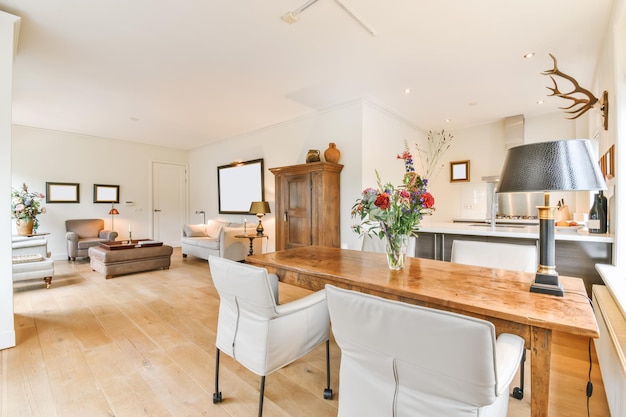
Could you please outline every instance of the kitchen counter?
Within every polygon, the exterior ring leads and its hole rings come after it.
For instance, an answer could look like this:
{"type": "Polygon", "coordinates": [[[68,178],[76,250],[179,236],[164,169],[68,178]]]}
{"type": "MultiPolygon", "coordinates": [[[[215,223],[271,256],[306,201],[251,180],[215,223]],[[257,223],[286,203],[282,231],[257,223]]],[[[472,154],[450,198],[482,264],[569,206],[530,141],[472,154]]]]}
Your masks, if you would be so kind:
{"type": "MultiPolygon", "coordinates": [[[[520,224],[504,225],[497,225],[494,227],[486,223],[465,223],[443,222],[424,222],[420,225],[418,233],[436,233],[466,235],[529,239],[538,239],[539,233],[539,226],[532,226],[520,224]]],[[[614,236],[611,234],[592,234],[588,233],[586,228],[577,229],[571,228],[566,229],[562,228],[558,228],[555,233],[555,240],[610,243],[614,243],[614,236]]]]}
{"type": "MultiPolygon", "coordinates": [[[[425,221],[419,226],[417,243],[415,247],[415,256],[425,258],[449,261],[453,242],[457,240],[469,240],[530,245],[537,246],[539,238],[539,226],[518,224],[498,225],[494,227],[486,223],[471,223],[433,222],[425,221]]],[[[557,271],[562,275],[583,278],[589,297],[593,285],[602,284],[602,280],[595,268],[595,264],[612,264],[614,236],[610,234],[589,234],[586,228],[557,228],[555,232],[555,260],[557,271]]]]}

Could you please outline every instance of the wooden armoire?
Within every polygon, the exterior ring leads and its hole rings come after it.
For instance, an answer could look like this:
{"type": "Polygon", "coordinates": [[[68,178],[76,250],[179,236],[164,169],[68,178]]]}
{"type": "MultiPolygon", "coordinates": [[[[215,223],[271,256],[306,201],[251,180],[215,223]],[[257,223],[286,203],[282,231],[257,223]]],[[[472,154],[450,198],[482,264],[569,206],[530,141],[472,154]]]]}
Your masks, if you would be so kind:
{"type": "Polygon", "coordinates": [[[269,169],[275,175],[275,201],[276,247],[277,251],[291,248],[314,245],[332,247],[340,247],[340,175],[343,165],[325,162],[315,162],[303,164],[269,169]]]}

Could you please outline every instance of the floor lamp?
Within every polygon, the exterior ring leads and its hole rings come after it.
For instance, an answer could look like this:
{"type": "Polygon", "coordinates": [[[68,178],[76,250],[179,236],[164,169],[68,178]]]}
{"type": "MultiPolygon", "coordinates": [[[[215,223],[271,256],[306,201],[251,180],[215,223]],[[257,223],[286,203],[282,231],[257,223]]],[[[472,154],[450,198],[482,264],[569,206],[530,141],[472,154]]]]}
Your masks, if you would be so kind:
{"type": "Polygon", "coordinates": [[[112,203],[112,207],[110,211],[109,210],[109,215],[111,215],[111,230],[114,231],[114,217],[115,215],[119,215],[119,211],[114,207],[114,203],[112,203]]]}
{"type": "Polygon", "coordinates": [[[555,264],[555,213],[558,207],[550,206],[550,191],[600,190],[606,187],[599,165],[592,156],[590,139],[572,139],[528,144],[510,148],[507,152],[496,193],[528,192],[544,192],[544,206],[537,207],[539,214],[539,246],[540,260],[535,279],[529,291],[559,296],[564,296],[563,287],[559,282],[555,264]]]}

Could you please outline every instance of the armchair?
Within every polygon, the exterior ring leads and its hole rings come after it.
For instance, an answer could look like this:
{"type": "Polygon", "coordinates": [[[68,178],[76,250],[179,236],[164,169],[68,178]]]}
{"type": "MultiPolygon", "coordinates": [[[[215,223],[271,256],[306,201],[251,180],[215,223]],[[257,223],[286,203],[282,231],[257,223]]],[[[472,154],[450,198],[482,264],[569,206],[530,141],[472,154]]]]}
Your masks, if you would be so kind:
{"type": "Polygon", "coordinates": [[[114,231],[104,230],[104,220],[100,219],[74,219],[65,221],[66,229],[66,236],[68,256],[68,260],[75,261],[76,257],[88,257],[88,249],[93,246],[97,246],[99,242],[109,241],[113,241],[117,238],[118,233],[114,231]]]}
{"type": "Polygon", "coordinates": [[[331,399],[329,359],[329,319],[325,291],[322,290],[286,304],[277,305],[278,295],[278,277],[274,274],[268,274],[265,269],[210,255],[209,262],[212,278],[220,298],[216,343],[215,390],[212,402],[217,403],[222,402],[222,394],[219,390],[219,368],[220,352],[224,352],[252,372],[261,377],[258,417],[262,417],[265,381],[265,376],[287,365],[326,342],[327,387],[324,391],[324,399],[331,399]]]}
{"type": "Polygon", "coordinates": [[[490,322],[449,312],[413,305],[326,285],[327,300],[333,332],[341,353],[338,417],[361,416],[444,416],[448,417],[477,416],[506,417],[508,408],[509,386],[517,371],[524,346],[524,340],[518,336],[504,333],[496,339],[494,326],[490,322]]]}
{"type": "MultiPolygon", "coordinates": [[[[535,272],[537,268],[537,247],[533,245],[512,244],[496,242],[454,240],[451,253],[451,262],[470,265],[519,271],[526,272],[535,272]]],[[[520,383],[519,387],[515,387],[512,394],[515,399],[522,400],[524,393],[524,365],[526,358],[526,351],[524,350],[520,366],[520,383]]]]}

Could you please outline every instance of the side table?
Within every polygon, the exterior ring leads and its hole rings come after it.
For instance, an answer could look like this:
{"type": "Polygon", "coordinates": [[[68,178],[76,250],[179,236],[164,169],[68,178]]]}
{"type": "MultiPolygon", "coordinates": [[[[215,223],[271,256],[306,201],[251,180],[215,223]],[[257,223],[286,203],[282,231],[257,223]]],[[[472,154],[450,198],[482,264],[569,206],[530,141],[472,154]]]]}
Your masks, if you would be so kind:
{"type": "Polygon", "coordinates": [[[269,240],[269,236],[263,234],[259,235],[255,233],[256,234],[245,234],[235,235],[235,238],[248,238],[250,243],[249,244],[249,249],[248,256],[252,256],[253,254],[253,243],[254,239],[261,238],[268,238],[269,240]]]}

